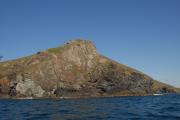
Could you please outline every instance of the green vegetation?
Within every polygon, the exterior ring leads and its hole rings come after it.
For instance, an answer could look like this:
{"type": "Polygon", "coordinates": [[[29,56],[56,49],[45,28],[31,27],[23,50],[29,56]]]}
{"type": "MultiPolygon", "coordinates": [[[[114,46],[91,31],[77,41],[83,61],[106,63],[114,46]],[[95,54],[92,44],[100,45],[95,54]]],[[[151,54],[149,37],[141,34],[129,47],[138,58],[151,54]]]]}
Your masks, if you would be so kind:
{"type": "Polygon", "coordinates": [[[58,53],[62,53],[65,48],[65,46],[60,46],[62,47],[52,48],[51,48],[47,50],[48,52],[57,54],[58,53]]]}

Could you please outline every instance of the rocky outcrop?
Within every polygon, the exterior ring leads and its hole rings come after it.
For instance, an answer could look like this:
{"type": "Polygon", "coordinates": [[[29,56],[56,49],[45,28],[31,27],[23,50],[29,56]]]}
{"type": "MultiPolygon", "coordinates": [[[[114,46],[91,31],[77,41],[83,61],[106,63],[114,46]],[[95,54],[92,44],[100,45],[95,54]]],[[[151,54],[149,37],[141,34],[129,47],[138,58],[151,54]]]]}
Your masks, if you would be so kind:
{"type": "Polygon", "coordinates": [[[39,86],[34,83],[35,82],[31,80],[29,81],[21,82],[17,84],[16,89],[17,93],[18,91],[20,95],[21,94],[25,96],[41,97],[43,97],[43,95],[45,91],[39,86]]]}
{"type": "Polygon", "coordinates": [[[0,96],[6,95],[12,97],[48,97],[87,97],[109,96],[132,95],[150,95],[156,93],[175,93],[177,89],[171,86],[158,82],[154,80],[150,77],[136,70],[123,65],[103,56],[97,52],[95,45],[91,41],[78,40],[74,40],[76,41],[71,41],[62,46],[56,48],[52,48],[44,51],[37,52],[37,54],[15,60],[0,63],[0,96]]]}

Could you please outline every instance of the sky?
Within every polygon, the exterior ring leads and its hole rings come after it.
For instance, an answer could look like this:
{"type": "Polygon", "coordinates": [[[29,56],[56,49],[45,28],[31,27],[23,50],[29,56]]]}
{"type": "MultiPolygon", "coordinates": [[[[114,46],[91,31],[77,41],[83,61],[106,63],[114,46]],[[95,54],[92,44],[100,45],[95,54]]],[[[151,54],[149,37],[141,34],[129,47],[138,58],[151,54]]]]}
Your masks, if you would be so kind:
{"type": "Polygon", "coordinates": [[[180,88],[180,6],[180,0],[0,0],[0,53],[3,57],[3,61],[14,59],[21,57],[30,55],[45,49],[59,46],[65,43],[69,40],[76,39],[84,39],[94,41],[99,52],[108,57],[119,62],[139,70],[149,75],[155,79],[175,86],[180,88]]]}

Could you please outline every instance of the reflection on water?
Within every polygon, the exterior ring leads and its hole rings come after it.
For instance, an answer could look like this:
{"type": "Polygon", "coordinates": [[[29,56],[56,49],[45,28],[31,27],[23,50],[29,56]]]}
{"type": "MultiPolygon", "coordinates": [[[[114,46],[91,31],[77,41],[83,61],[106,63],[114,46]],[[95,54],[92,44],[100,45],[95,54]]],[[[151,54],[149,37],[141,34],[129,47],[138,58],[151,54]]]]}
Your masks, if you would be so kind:
{"type": "Polygon", "coordinates": [[[167,96],[158,96],[136,97],[127,97],[105,98],[83,99],[60,100],[4,100],[0,100],[0,120],[7,120],[11,119],[16,120],[26,119],[33,120],[90,120],[108,120],[131,119],[168,119],[180,119],[180,95],[169,95],[167,96]]]}

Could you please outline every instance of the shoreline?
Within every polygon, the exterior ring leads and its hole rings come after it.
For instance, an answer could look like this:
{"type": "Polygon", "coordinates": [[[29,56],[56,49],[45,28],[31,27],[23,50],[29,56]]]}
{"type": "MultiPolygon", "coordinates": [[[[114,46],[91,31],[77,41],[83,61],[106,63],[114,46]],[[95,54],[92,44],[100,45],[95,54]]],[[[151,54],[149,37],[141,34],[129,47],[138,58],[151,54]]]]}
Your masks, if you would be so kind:
{"type": "Polygon", "coordinates": [[[21,97],[17,98],[19,97],[15,98],[9,97],[0,98],[0,100],[4,100],[2,99],[7,100],[5,99],[10,100],[63,100],[78,99],[93,99],[98,98],[96,99],[101,98],[108,98],[123,97],[139,97],[154,96],[162,96],[174,94],[177,95],[180,93],[167,93],[165,94],[156,94],[142,95],[121,95],[117,96],[119,95],[109,96],[94,96],[88,97],[90,96],[84,97],[57,97],[49,98],[51,97],[47,98],[49,97],[43,97],[39,98],[35,97],[21,97]]]}

